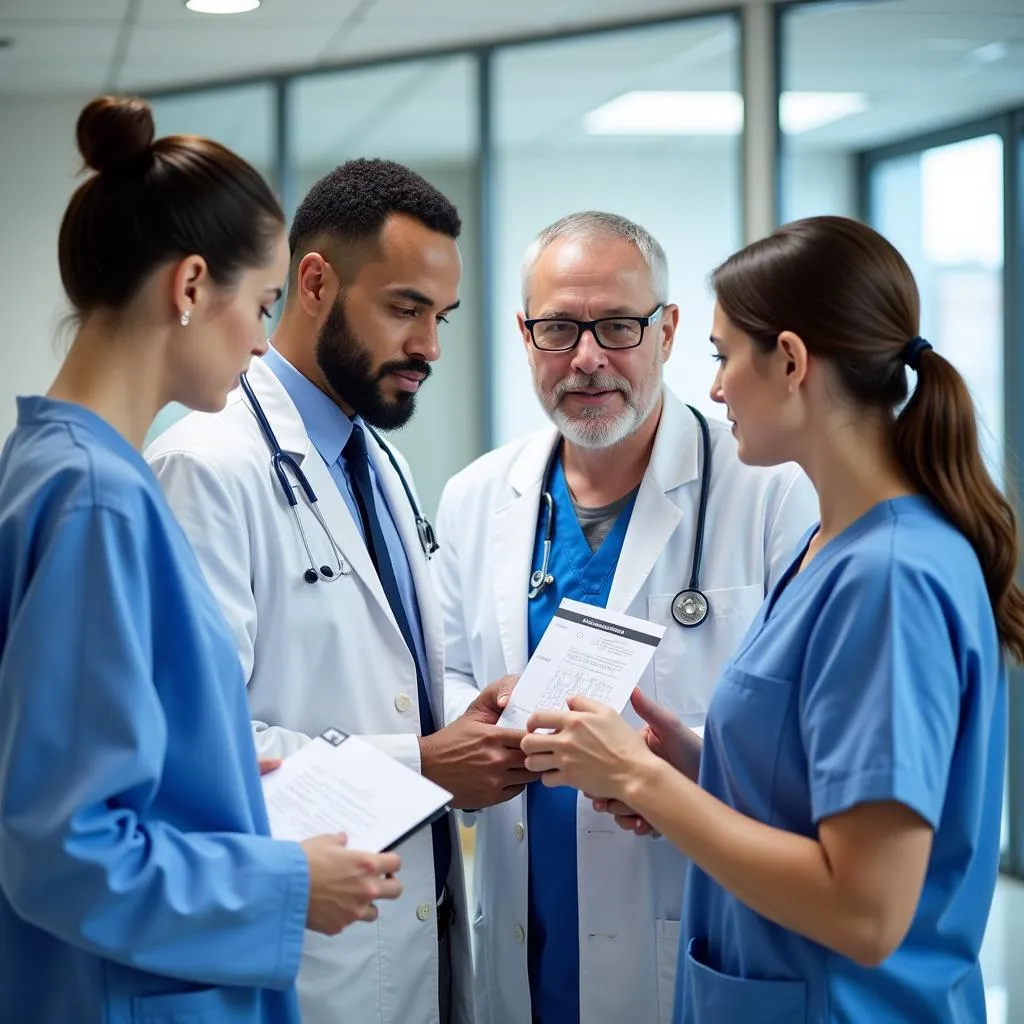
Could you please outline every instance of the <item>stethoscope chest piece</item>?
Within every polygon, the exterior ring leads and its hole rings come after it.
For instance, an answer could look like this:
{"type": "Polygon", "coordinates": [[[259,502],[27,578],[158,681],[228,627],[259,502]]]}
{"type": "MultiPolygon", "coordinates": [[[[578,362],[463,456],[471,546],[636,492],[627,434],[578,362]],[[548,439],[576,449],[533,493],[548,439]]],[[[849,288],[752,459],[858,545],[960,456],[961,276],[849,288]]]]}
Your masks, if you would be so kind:
{"type": "Polygon", "coordinates": [[[672,601],[671,610],[672,616],[678,624],[684,627],[696,627],[705,621],[709,612],[708,600],[700,590],[694,589],[687,589],[678,593],[672,601]]]}

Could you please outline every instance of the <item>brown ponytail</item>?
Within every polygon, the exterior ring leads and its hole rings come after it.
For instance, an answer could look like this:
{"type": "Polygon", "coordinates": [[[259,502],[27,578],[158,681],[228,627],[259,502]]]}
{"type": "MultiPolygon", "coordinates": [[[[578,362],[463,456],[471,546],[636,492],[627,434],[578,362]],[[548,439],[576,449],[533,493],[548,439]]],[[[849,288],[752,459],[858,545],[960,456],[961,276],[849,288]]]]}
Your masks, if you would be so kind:
{"type": "Polygon", "coordinates": [[[991,479],[981,457],[975,409],[967,387],[959,372],[939,353],[929,350],[919,355],[917,387],[894,423],[894,443],[901,465],[914,484],[934,501],[971,543],[979,559],[995,614],[1001,641],[1017,662],[1024,662],[1024,594],[1014,580],[1018,558],[1018,538],[1016,518],[1010,504],[991,479]]]}
{"type": "Polygon", "coordinates": [[[912,272],[895,248],[877,232],[851,219],[836,217],[816,217],[788,224],[730,257],[711,276],[721,310],[763,351],[771,351],[785,329],[799,334],[810,353],[828,360],[850,398],[865,406],[893,411],[906,401],[893,426],[894,447],[905,473],[921,492],[930,497],[973,546],[982,569],[1003,647],[1019,662],[1024,662],[1024,594],[1015,582],[1019,546],[1015,511],[990,477],[981,458],[975,409],[964,380],[954,367],[934,350],[921,351],[915,360],[918,381],[909,401],[904,351],[919,330],[919,296],[912,272]]]}

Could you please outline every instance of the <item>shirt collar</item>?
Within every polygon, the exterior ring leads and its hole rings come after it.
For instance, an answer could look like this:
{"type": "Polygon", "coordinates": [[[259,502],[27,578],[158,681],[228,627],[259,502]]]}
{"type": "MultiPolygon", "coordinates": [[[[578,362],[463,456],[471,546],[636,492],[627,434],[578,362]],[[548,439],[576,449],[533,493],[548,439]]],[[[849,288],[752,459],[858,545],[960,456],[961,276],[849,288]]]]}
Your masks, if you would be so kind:
{"type": "Polygon", "coordinates": [[[271,346],[263,357],[264,364],[273,372],[287,392],[300,416],[309,439],[328,467],[337,462],[352,432],[353,422],[342,411],[333,400],[287,361],[276,349],[271,346]]]}

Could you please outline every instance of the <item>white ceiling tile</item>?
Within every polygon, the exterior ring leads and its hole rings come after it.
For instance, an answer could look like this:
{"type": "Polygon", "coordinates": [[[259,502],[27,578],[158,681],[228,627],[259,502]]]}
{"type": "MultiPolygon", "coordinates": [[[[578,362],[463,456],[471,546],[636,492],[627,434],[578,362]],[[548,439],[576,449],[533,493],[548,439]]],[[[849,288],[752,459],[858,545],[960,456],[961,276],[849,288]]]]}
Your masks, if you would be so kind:
{"type": "Polygon", "coordinates": [[[190,31],[185,28],[135,28],[119,82],[124,89],[157,88],[250,75],[257,69],[262,72],[306,66],[316,61],[324,43],[325,32],[318,27],[300,25],[281,30],[255,29],[234,29],[216,26],[201,32],[190,31]]]}
{"type": "MultiPolygon", "coordinates": [[[[0,94],[93,91],[104,88],[126,11],[137,11],[117,85],[126,90],[153,90],[279,71],[587,26],[625,17],[667,16],[715,6],[720,0],[547,0],[371,0],[264,0],[260,10],[235,18],[200,17],[187,11],[179,0],[75,0],[0,0],[0,36],[13,36],[15,47],[0,51],[0,94]]],[[[871,106],[866,112],[799,137],[793,145],[860,147],[1024,102],[1024,0],[891,0],[796,7],[786,16],[785,88],[866,92],[871,106]],[[997,61],[985,65],[976,52],[992,42],[1008,44],[997,61]]],[[[574,145],[600,155],[606,143],[582,133],[582,114],[629,89],[737,89],[736,30],[721,17],[644,30],[589,35],[582,39],[501,50],[495,66],[496,130],[500,146],[533,146],[539,152],[574,145]]],[[[413,62],[344,77],[306,80],[306,111],[298,116],[302,160],[325,162],[363,149],[384,153],[465,154],[472,149],[476,122],[473,63],[457,73],[413,62]]],[[[203,130],[219,136],[235,131],[235,147],[262,154],[268,146],[269,117],[233,130],[222,120],[232,104],[219,95],[198,97],[177,113],[192,124],[205,107],[222,109],[203,130]]],[[[672,146],[679,140],[635,140],[637,147],[672,146]]]]}
{"type": "MultiPolygon", "coordinates": [[[[116,33],[94,26],[78,26],[73,31],[59,32],[39,27],[23,29],[13,34],[16,41],[12,47],[0,50],[0,91],[15,93],[41,92],[50,93],[82,90],[91,91],[103,88],[116,43],[116,33]]],[[[0,22],[0,35],[8,34],[0,22]]]]}
{"type": "Polygon", "coordinates": [[[37,25],[68,23],[73,25],[90,22],[110,22],[119,24],[129,9],[129,0],[45,0],[3,0],[0,4],[0,22],[21,22],[30,27],[37,25]]]}
{"type": "Polygon", "coordinates": [[[137,24],[143,27],[179,27],[198,32],[215,31],[245,31],[263,27],[275,29],[313,27],[328,31],[339,24],[360,4],[360,0],[264,0],[259,8],[253,11],[231,16],[198,14],[187,9],[183,0],[140,0],[137,24]]]}

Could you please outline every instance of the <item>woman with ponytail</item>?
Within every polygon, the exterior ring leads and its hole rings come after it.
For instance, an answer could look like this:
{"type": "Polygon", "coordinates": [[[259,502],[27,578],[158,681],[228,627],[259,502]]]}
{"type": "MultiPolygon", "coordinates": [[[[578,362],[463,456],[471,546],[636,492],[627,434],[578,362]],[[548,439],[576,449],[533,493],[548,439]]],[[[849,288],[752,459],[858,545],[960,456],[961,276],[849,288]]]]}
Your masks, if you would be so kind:
{"type": "Polygon", "coordinates": [[[980,456],[976,418],[966,386],[954,367],[919,336],[919,298],[912,274],[898,252],[876,232],[851,220],[823,216],[790,224],[734,255],[712,274],[717,301],[712,339],[719,366],[711,396],[726,405],[743,461],[766,466],[794,460],[807,472],[819,495],[820,523],[809,532],[716,686],[702,742],[663,709],[636,695],[633,704],[649,724],[637,735],[609,708],[572,698],[569,711],[537,712],[523,744],[529,770],[545,772],[545,784],[577,786],[638,834],[656,829],[690,856],[674,1020],[680,1024],[950,1023],[986,1019],[979,951],[997,877],[1007,724],[1006,661],[1024,657],[1024,598],[1015,581],[1019,547],[1013,510],[989,477],[980,456]]]}

